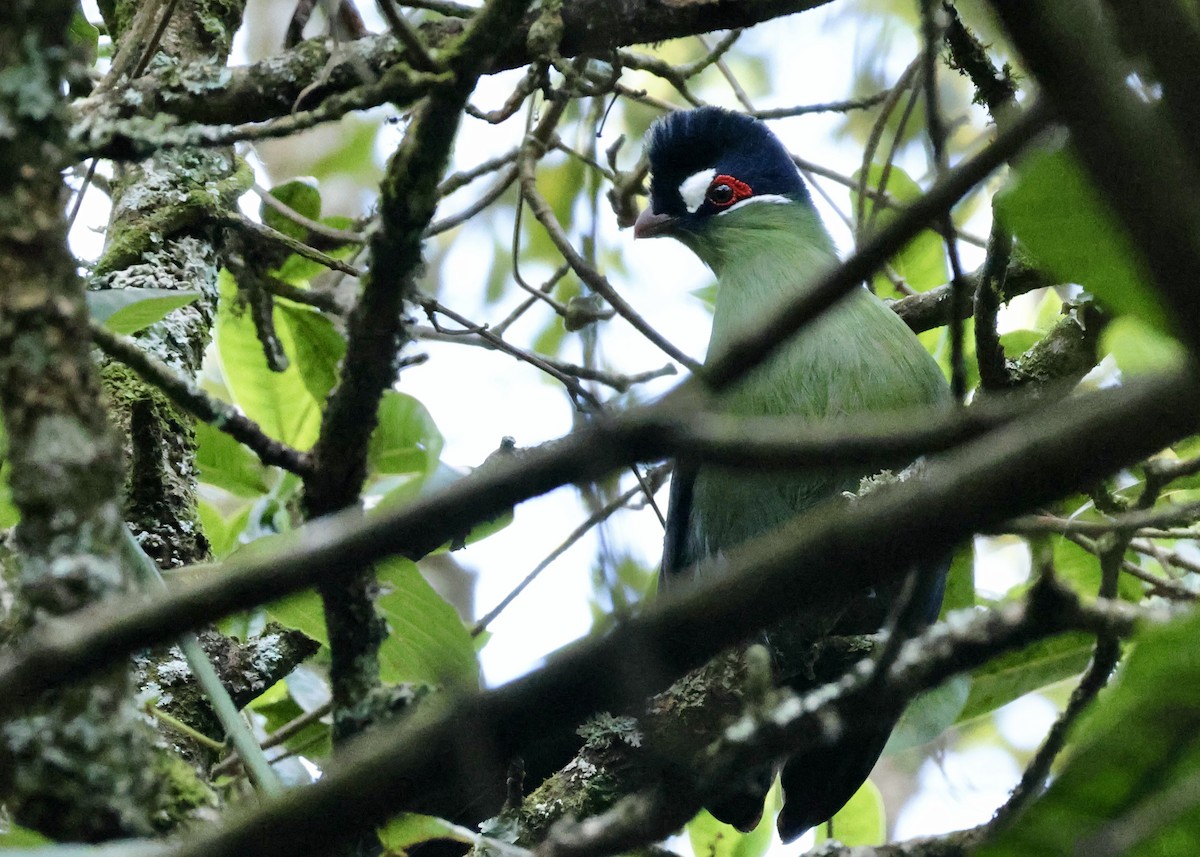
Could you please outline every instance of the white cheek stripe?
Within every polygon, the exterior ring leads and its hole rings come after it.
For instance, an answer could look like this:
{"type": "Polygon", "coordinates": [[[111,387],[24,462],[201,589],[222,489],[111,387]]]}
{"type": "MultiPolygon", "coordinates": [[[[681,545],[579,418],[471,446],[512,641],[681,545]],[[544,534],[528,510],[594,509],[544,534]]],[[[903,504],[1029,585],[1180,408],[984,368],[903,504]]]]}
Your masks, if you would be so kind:
{"type": "Polygon", "coordinates": [[[688,212],[693,213],[703,204],[708,189],[712,181],[717,176],[714,168],[697,172],[683,180],[679,187],[680,195],[688,212]]]}
{"type": "Polygon", "coordinates": [[[777,194],[763,194],[746,198],[737,202],[725,209],[717,212],[717,216],[721,216],[738,209],[753,204],[790,204],[793,200],[783,195],[777,194]]]}

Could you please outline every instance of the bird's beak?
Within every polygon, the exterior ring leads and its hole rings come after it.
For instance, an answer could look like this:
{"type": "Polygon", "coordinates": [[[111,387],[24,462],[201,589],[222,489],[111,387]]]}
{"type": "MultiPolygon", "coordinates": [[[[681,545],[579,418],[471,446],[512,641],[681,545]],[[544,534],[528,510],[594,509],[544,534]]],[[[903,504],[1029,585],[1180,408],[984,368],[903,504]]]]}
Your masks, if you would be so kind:
{"type": "Polygon", "coordinates": [[[634,225],[634,238],[646,238],[659,236],[668,233],[676,220],[673,216],[654,212],[652,206],[649,206],[638,215],[634,225]]]}

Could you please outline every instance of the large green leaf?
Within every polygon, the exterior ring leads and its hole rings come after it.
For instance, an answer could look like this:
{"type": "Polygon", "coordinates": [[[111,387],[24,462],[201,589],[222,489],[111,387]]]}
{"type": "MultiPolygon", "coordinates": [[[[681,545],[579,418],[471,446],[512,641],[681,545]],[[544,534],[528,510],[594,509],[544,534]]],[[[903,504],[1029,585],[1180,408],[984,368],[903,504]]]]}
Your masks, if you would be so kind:
{"type": "Polygon", "coordinates": [[[95,63],[98,54],[99,38],[99,30],[87,20],[81,9],[77,8],[73,13],[69,24],[67,33],[70,45],[78,50],[77,60],[82,60],[89,66],[95,63]]]}
{"type": "MultiPolygon", "coordinates": [[[[403,854],[410,846],[432,840],[450,840],[469,845],[477,845],[477,837],[463,828],[436,817],[412,813],[405,813],[393,819],[383,828],[378,831],[380,841],[390,854],[403,854]]],[[[488,849],[482,848],[480,852],[485,853],[488,849]]]]}
{"type": "Polygon", "coordinates": [[[249,502],[245,502],[231,514],[225,514],[212,504],[202,499],[197,504],[198,517],[204,532],[209,542],[213,557],[218,560],[226,558],[239,544],[239,538],[246,529],[253,504],[249,502]]]}
{"type": "Polygon", "coordinates": [[[321,599],[314,589],[305,589],[290,594],[278,600],[265,605],[265,610],[270,617],[286,627],[301,631],[327,647],[329,642],[321,599]]]}
{"type": "MultiPolygon", "coordinates": [[[[414,497],[442,490],[462,478],[464,474],[439,460],[431,472],[421,475],[408,474],[384,477],[372,485],[372,491],[382,496],[372,511],[379,512],[411,501],[414,497]]],[[[456,550],[481,540],[507,527],[513,520],[513,511],[507,511],[490,520],[477,524],[469,532],[454,536],[442,547],[456,550]]]]}
{"type": "Polygon", "coordinates": [[[427,476],[437,468],[443,444],[443,438],[427,409],[420,401],[406,394],[388,390],[384,395],[378,410],[378,424],[370,440],[368,451],[368,463],[372,472],[390,474],[402,474],[417,473],[427,476]]]}
{"type": "Polygon", "coordinates": [[[909,703],[892,733],[885,748],[887,752],[897,752],[926,743],[936,738],[957,721],[969,697],[971,686],[970,676],[961,675],[952,678],[940,686],[920,694],[909,703]]]}
{"type": "MultiPolygon", "coordinates": [[[[924,229],[889,261],[890,266],[915,291],[922,292],[946,283],[949,279],[943,238],[932,230],[924,229]]],[[[924,194],[919,185],[904,171],[894,164],[888,170],[886,193],[901,204],[911,202],[924,194]]],[[[882,207],[872,198],[868,197],[864,210],[867,224],[871,224],[868,235],[878,230],[899,216],[900,209],[882,207]]],[[[880,273],[874,280],[875,291],[882,296],[894,297],[898,295],[890,280],[880,273]]],[[[867,186],[876,191],[883,176],[883,165],[873,163],[869,168],[867,186]]],[[[851,200],[854,210],[858,211],[859,197],[857,190],[851,190],[851,200]]],[[[856,184],[862,174],[860,169],[854,176],[856,184]]]]}
{"type": "MultiPolygon", "coordinates": [[[[717,820],[707,810],[703,810],[685,826],[694,857],[760,857],[765,854],[771,844],[773,823],[775,812],[765,811],[757,826],[745,834],[736,828],[717,820]]],[[[772,801],[768,798],[768,811],[772,801]]]]}
{"type": "Polygon", "coordinates": [[[1168,316],[1157,294],[1151,289],[1149,277],[1128,236],[1083,171],[1072,148],[1063,147],[1039,152],[1026,158],[1016,171],[1016,180],[995,196],[998,214],[1030,254],[1061,281],[1080,284],[1113,312],[1133,314],[1163,330],[1168,330],[1168,316]]]}
{"type": "Polygon", "coordinates": [[[1112,320],[1102,331],[1100,339],[1100,351],[1103,356],[1111,355],[1119,368],[1126,375],[1143,374],[1154,371],[1175,368],[1186,360],[1186,350],[1177,340],[1135,316],[1126,315],[1112,320]]]}
{"type": "Polygon", "coordinates": [[[199,468],[200,481],[223,489],[240,497],[256,497],[268,491],[265,468],[252,451],[225,432],[204,423],[197,423],[195,427],[196,439],[196,462],[199,468]]]}
{"type": "Polygon", "coordinates": [[[1094,637],[1083,632],[1062,635],[1039,642],[1022,650],[995,659],[973,672],[970,692],[958,719],[964,721],[983,715],[1034,691],[1079,674],[1088,665],[1094,644],[1094,637]]]}
{"type": "Polygon", "coordinates": [[[0,465],[0,529],[7,529],[16,525],[20,519],[20,513],[13,501],[10,484],[11,465],[6,456],[4,460],[0,465]]]}
{"type": "MultiPolygon", "coordinates": [[[[1056,575],[1061,581],[1069,583],[1078,593],[1086,598],[1094,598],[1098,596],[1102,575],[1101,565],[1098,557],[1068,539],[1060,537],[1055,540],[1053,551],[1054,566],[1056,575]]],[[[1144,585],[1131,575],[1123,573],[1118,578],[1118,594],[1122,599],[1135,603],[1141,600],[1144,595],[1144,585]]]]}
{"type": "Polygon", "coordinates": [[[325,399],[336,380],[336,370],[345,350],[344,341],[327,319],[318,313],[283,300],[275,300],[274,319],[277,336],[289,359],[289,366],[284,372],[274,372],[269,368],[249,313],[236,309],[236,285],[228,272],[221,271],[221,292],[216,329],[216,341],[222,372],[235,403],[269,435],[302,450],[310,448],[317,438],[325,399]]]}
{"type": "Polygon", "coordinates": [[[835,814],[828,825],[820,825],[816,831],[816,840],[818,844],[829,839],[828,829],[832,826],[832,838],[848,846],[869,846],[880,845],[886,841],[886,814],[882,795],[878,788],[868,778],[845,806],[835,814]]]}
{"type": "Polygon", "coordinates": [[[1200,616],[1192,616],[1167,626],[1149,629],[1141,634],[1115,687],[1105,694],[1074,732],[1074,750],[1050,788],[1013,827],[979,852],[979,857],[1101,857],[1189,857],[1200,853],[1200,616]]]}
{"type": "Polygon", "coordinates": [[[5,848],[5,853],[9,853],[7,849],[14,849],[12,853],[17,854],[27,854],[37,853],[31,849],[39,849],[55,845],[54,841],[31,829],[10,823],[6,829],[0,829],[0,848],[5,848]],[[16,851],[15,849],[22,849],[22,851],[16,851]]]}
{"type": "MultiPolygon", "coordinates": [[[[299,214],[311,220],[319,220],[321,209],[321,198],[319,189],[311,182],[300,179],[295,179],[272,188],[269,194],[299,214]]],[[[274,208],[264,201],[260,205],[260,216],[264,224],[294,239],[305,240],[308,236],[308,229],[274,208]]]]}
{"type": "Polygon", "coordinates": [[[478,667],[473,642],[467,629],[451,605],[434,590],[419,572],[415,563],[401,557],[394,557],[376,565],[381,590],[376,606],[388,625],[389,633],[380,651],[381,677],[389,683],[407,682],[443,685],[450,684],[478,686],[478,667]]]}
{"type": "Polygon", "coordinates": [[[89,312],[92,317],[114,332],[127,335],[135,333],[161,320],[172,311],[195,301],[201,293],[195,290],[174,290],[154,288],[123,288],[87,291],[86,298],[89,312]]]}
{"type": "Polygon", "coordinates": [[[948,571],[944,597],[938,617],[943,618],[949,613],[956,610],[973,608],[976,604],[974,568],[974,545],[969,542],[959,548],[955,554],[948,571]]]}
{"type": "MultiPolygon", "coordinates": [[[[391,683],[407,682],[434,685],[478,685],[478,665],[471,636],[455,611],[428,583],[411,561],[396,557],[377,564],[376,571],[382,592],[376,602],[377,609],[388,625],[388,635],[379,652],[381,679],[391,683]]],[[[266,606],[268,614],[283,625],[295,628],[328,646],[328,638],[320,596],[313,590],[306,590],[289,595],[266,606]]]]}
{"type": "MultiPolygon", "coordinates": [[[[281,680],[250,703],[250,707],[265,718],[264,728],[266,732],[273,733],[308,712],[295,699],[286,680],[281,680]]],[[[297,732],[293,733],[283,744],[287,749],[311,759],[328,757],[332,750],[331,730],[328,724],[317,719],[310,722],[297,732]]]]}

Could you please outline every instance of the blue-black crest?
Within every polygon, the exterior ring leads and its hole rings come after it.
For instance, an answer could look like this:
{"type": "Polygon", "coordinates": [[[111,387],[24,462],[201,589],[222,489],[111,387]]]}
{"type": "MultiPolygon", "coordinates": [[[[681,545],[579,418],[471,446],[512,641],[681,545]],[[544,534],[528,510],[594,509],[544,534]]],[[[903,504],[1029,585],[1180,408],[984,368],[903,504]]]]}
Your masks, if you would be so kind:
{"type": "Polygon", "coordinates": [[[707,106],[695,109],[670,113],[655,121],[648,134],[647,150],[651,176],[650,196],[653,212],[680,217],[688,213],[679,191],[681,182],[702,170],[715,169],[718,174],[730,176],[751,187],[754,195],[775,194],[788,196],[800,201],[809,201],[808,192],[787,150],[765,124],[751,117],[716,107],[707,106]]]}

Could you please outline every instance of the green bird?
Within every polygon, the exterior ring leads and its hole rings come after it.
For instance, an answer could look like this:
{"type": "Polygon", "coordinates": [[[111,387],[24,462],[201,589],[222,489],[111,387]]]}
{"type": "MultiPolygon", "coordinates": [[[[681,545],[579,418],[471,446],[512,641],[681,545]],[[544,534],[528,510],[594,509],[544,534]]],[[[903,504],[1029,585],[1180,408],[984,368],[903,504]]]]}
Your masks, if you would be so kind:
{"type": "MultiPolygon", "coordinates": [[[[786,148],[762,122],[722,109],[706,107],[663,116],[650,130],[646,144],[651,173],[650,206],[637,218],[634,237],[671,236],[690,248],[716,275],[718,288],[706,363],[710,362],[741,335],[757,327],[838,262],[834,245],[786,148]]],[[[715,399],[715,407],[732,415],[791,417],[807,422],[925,406],[944,406],[951,400],[948,385],[935,361],[899,317],[866,288],[857,288],[715,399]]],[[[731,551],[743,542],[774,529],[826,499],[856,488],[874,469],[825,468],[786,473],[756,473],[678,462],[673,480],[659,590],[685,585],[696,563],[731,551]]],[[[850,739],[794,755],[782,765],[784,805],[776,825],[786,842],[834,815],[866,780],[893,727],[892,717],[873,717],[859,729],[849,723],[850,739]]],[[[812,660],[822,638],[870,634],[882,627],[902,588],[900,584],[859,592],[836,609],[812,617],[797,603],[797,618],[765,633],[780,679],[801,692],[832,676],[812,660]]],[[[746,829],[757,823],[772,772],[750,772],[709,810],[720,819],[746,829]]],[[[924,588],[916,594],[919,623],[937,618],[948,564],[939,560],[918,576],[924,588]]]]}

